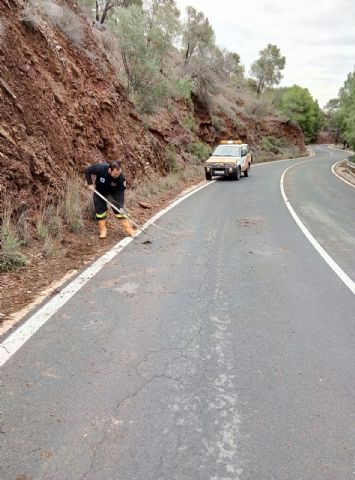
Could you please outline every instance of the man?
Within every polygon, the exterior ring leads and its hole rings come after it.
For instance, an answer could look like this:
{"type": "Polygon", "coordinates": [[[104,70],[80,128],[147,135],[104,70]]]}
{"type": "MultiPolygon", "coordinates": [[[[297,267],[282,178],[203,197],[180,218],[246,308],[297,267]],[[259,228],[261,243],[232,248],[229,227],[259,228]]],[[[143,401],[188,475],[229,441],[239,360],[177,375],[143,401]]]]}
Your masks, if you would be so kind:
{"type": "MultiPolygon", "coordinates": [[[[124,194],[126,187],[126,181],[122,171],[120,162],[115,161],[110,163],[99,163],[92,165],[85,170],[85,175],[89,190],[94,191],[96,190],[111,201],[118,209],[123,209],[124,203],[124,194]],[[94,185],[92,176],[96,176],[94,185]]],[[[94,193],[93,200],[96,213],[96,217],[98,221],[99,236],[100,240],[106,238],[107,234],[106,220],[107,214],[107,202],[94,193]]],[[[124,212],[120,213],[113,209],[114,214],[121,222],[121,224],[128,236],[133,236],[134,232],[130,221],[124,212]]]]}

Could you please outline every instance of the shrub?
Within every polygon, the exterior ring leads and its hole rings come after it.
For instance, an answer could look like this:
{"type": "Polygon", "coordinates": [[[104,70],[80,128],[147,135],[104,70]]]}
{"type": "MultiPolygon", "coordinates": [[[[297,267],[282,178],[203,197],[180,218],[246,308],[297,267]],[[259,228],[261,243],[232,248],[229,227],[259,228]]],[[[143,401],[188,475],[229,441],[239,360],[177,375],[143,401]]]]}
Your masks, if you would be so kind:
{"type": "Polygon", "coordinates": [[[47,258],[48,257],[56,256],[60,253],[60,249],[55,239],[49,234],[47,234],[44,239],[42,250],[43,257],[47,258]]]}
{"type": "Polygon", "coordinates": [[[0,20],[0,42],[5,36],[5,26],[2,20],[0,20]]]}
{"type": "Polygon", "coordinates": [[[253,149],[253,163],[259,163],[270,162],[275,160],[284,159],[290,159],[299,157],[305,155],[305,152],[300,152],[298,148],[292,145],[289,145],[279,150],[277,154],[272,151],[258,148],[253,149]]]}
{"type": "Polygon", "coordinates": [[[37,220],[36,225],[36,231],[38,240],[43,241],[44,241],[49,234],[49,231],[47,226],[43,217],[42,216],[37,220]]]}
{"type": "Polygon", "coordinates": [[[83,30],[79,16],[67,7],[59,5],[54,0],[32,0],[31,3],[43,16],[46,20],[61,31],[74,45],[79,46],[83,43],[83,30]]]}
{"type": "Polygon", "coordinates": [[[26,258],[20,249],[22,244],[17,234],[11,219],[11,211],[8,200],[4,197],[1,229],[0,252],[0,272],[7,271],[16,268],[20,268],[26,265],[26,258]]]}
{"type": "Polygon", "coordinates": [[[192,115],[188,115],[182,119],[182,123],[183,127],[195,133],[198,131],[198,128],[195,120],[193,116],[192,115]]]}
{"type": "Polygon", "coordinates": [[[128,191],[126,202],[127,208],[132,208],[140,201],[144,201],[151,200],[151,198],[164,192],[181,186],[183,182],[195,180],[203,178],[203,172],[200,166],[192,165],[188,165],[179,169],[179,172],[174,172],[170,173],[164,177],[152,178],[154,179],[145,178],[143,182],[133,185],[133,188],[128,191]]]}
{"type": "Polygon", "coordinates": [[[32,31],[37,31],[39,26],[39,19],[37,15],[34,10],[33,6],[30,4],[26,4],[22,15],[22,22],[25,26],[27,28],[32,31]]]}
{"type": "Polygon", "coordinates": [[[81,192],[81,179],[78,174],[73,174],[72,176],[67,178],[64,196],[62,200],[62,205],[59,207],[63,215],[67,225],[70,231],[78,233],[82,232],[84,229],[84,223],[83,219],[84,205],[81,199],[80,190],[81,192]]]}
{"type": "Polygon", "coordinates": [[[196,142],[186,146],[185,150],[189,153],[196,157],[199,161],[207,159],[210,156],[211,152],[211,146],[210,148],[207,144],[200,142],[196,142]]]}
{"type": "Polygon", "coordinates": [[[174,173],[178,172],[179,170],[179,166],[176,159],[176,154],[174,150],[172,149],[170,149],[167,151],[166,158],[168,166],[168,171],[174,173]]]}
{"type": "Polygon", "coordinates": [[[262,149],[271,152],[275,154],[279,154],[283,148],[287,147],[287,143],[285,139],[281,138],[276,138],[271,136],[267,136],[262,139],[261,146],[262,149]]]}
{"type": "Polygon", "coordinates": [[[23,245],[28,246],[31,242],[32,239],[31,230],[28,217],[28,213],[26,210],[22,211],[17,221],[16,226],[17,234],[23,245]]]}
{"type": "Polygon", "coordinates": [[[245,108],[247,113],[254,115],[258,118],[262,118],[266,116],[272,112],[273,108],[269,100],[268,99],[259,97],[260,98],[249,98],[247,102],[245,108]]]}
{"type": "Polygon", "coordinates": [[[218,133],[220,133],[224,131],[225,129],[225,124],[222,118],[216,115],[214,115],[211,117],[211,121],[213,126],[218,133]]]}

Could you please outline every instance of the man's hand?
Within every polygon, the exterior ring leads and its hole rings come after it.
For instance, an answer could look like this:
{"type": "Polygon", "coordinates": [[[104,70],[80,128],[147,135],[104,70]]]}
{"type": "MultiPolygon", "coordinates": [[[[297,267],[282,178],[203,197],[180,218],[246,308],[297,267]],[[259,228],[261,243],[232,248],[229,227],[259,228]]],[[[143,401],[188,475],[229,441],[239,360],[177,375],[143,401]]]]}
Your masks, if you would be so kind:
{"type": "Polygon", "coordinates": [[[93,193],[95,190],[95,185],[91,184],[87,186],[88,190],[92,191],[93,193]]]}

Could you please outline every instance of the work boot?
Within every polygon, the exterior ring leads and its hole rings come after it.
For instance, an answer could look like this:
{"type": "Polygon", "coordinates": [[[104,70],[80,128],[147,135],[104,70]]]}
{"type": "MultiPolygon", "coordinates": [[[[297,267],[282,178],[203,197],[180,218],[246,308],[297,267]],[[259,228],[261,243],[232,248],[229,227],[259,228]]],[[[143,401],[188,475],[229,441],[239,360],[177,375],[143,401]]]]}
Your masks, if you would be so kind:
{"type": "Polygon", "coordinates": [[[99,239],[103,239],[106,238],[107,234],[106,221],[106,219],[105,219],[98,220],[98,221],[99,239]]]}
{"type": "Polygon", "coordinates": [[[131,222],[128,218],[120,218],[120,221],[123,228],[127,236],[133,237],[135,232],[131,222]]]}

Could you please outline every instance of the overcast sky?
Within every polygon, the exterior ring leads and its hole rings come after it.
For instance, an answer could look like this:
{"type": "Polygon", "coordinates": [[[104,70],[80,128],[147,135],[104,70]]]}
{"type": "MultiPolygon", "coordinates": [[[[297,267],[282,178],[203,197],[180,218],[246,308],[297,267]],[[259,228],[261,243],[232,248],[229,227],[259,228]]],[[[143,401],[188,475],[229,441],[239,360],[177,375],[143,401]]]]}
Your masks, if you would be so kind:
{"type": "Polygon", "coordinates": [[[268,43],[276,44],[286,58],[286,65],[281,86],[290,86],[297,84],[308,89],[314,98],[318,99],[320,106],[324,106],[330,98],[336,97],[348,74],[355,68],[355,0],[321,0],[317,2],[308,0],[246,0],[242,1],[232,0],[175,0],[184,17],[186,5],[190,5],[203,12],[207,16],[215,31],[217,44],[239,54],[248,74],[252,62],[258,58],[260,50],[266,47],[268,43]]]}

